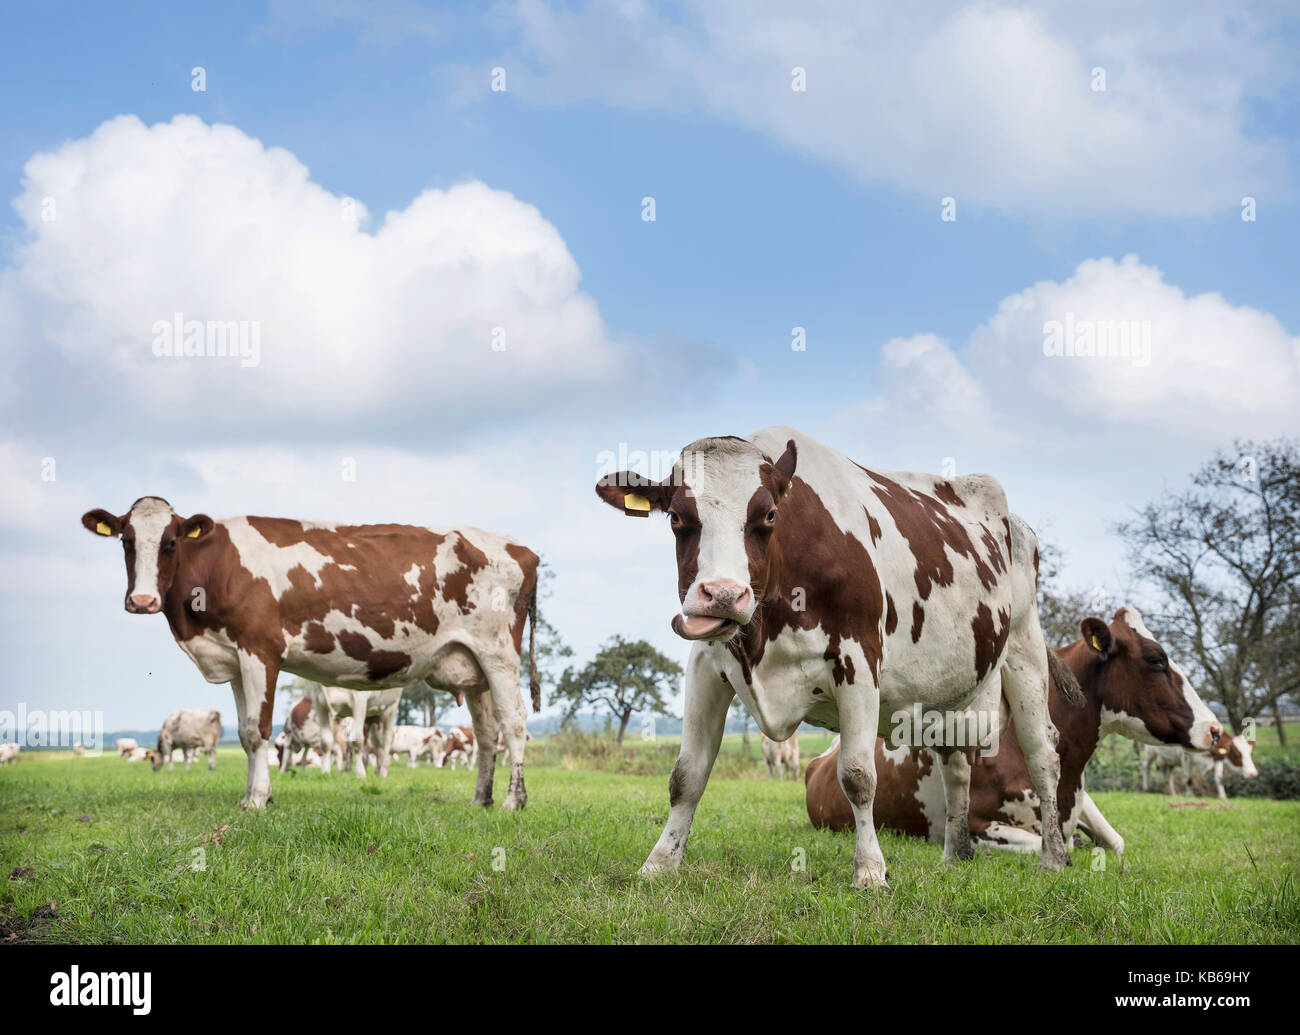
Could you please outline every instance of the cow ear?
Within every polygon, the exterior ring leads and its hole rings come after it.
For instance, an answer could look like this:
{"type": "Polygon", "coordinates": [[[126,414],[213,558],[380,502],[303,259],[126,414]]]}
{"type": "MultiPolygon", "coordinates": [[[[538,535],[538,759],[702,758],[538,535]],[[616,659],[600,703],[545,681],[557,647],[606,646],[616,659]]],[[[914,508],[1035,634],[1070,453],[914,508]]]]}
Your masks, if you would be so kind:
{"type": "Polygon", "coordinates": [[[621,510],[628,516],[648,517],[652,510],[665,511],[671,499],[671,486],[666,483],[653,482],[634,472],[622,471],[603,477],[596,485],[597,495],[609,505],[621,510]]]}
{"type": "Polygon", "coordinates": [[[1081,621],[1080,628],[1084,641],[1091,650],[1102,656],[1109,656],[1113,643],[1109,628],[1102,620],[1090,616],[1081,621]]]}
{"type": "Polygon", "coordinates": [[[187,539],[198,539],[210,534],[214,525],[213,521],[207,514],[198,514],[182,521],[182,536],[187,539]]]}
{"type": "Polygon", "coordinates": [[[774,467],[779,480],[779,485],[776,497],[779,502],[785,495],[791,486],[797,462],[797,449],[794,440],[790,438],[787,442],[786,448],[782,455],[776,462],[774,467]]]}
{"type": "Polygon", "coordinates": [[[95,509],[85,513],[81,519],[83,526],[88,530],[100,536],[110,537],[120,535],[123,520],[102,509],[95,509]]]}

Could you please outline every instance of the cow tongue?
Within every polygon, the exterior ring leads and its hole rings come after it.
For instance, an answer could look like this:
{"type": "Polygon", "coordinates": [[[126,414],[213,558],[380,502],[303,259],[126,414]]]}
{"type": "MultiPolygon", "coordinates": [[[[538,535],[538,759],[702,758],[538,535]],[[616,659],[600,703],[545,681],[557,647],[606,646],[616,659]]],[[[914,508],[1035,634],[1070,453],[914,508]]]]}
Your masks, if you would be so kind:
{"type": "Polygon", "coordinates": [[[718,633],[728,624],[729,619],[711,616],[687,616],[678,613],[673,619],[671,624],[674,632],[681,637],[690,640],[696,640],[709,637],[718,633]]]}

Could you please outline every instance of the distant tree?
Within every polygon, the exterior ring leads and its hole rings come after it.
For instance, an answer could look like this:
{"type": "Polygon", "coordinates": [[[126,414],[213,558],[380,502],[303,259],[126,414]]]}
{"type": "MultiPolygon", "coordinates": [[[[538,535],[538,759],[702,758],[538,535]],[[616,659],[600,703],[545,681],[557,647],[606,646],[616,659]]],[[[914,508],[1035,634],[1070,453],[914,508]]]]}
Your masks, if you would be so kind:
{"type": "Polygon", "coordinates": [[[1179,493],[1166,493],[1117,527],[1128,542],[1131,560],[1140,577],[1157,595],[1159,611],[1154,620],[1178,658],[1186,657],[1195,668],[1200,693],[1223,704],[1235,730],[1249,717],[1278,711],[1279,702],[1300,692],[1300,616],[1297,612],[1300,578],[1300,441],[1280,439],[1270,442],[1238,441],[1230,452],[1220,452],[1193,476],[1191,488],[1179,493]]]}
{"type": "MultiPolygon", "coordinates": [[[[1079,624],[1082,619],[1093,613],[1092,600],[1087,592],[1062,586],[1059,580],[1060,567],[1063,555],[1059,548],[1049,540],[1039,536],[1039,567],[1038,594],[1039,616],[1045,639],[1049,647],[1059,647],[1079,639],[1079,624]]],[[[1109,615],[1095,615],[1108,621],[1109,615]]]]}
{"type": "Polygon", "coordinates": [[[595,658],[579,671],[567,666],[556,685],[556,697],[566,703],[566,722],[585,706],[604,707],[618,726],[617,741],[621,746],[631,715],[649,711],[672,718],[665,698],[675,693],[683,669],[644,640],[630,641],[616,635],[600,649],[595,658]]]}
{"type": "Polygon", "coordinates": [[[751,717],[738,694],[733,700],[730,707],[743,722],[742,731],[742,754],[747,757],[750,755],[750,727],[751,717]]]}

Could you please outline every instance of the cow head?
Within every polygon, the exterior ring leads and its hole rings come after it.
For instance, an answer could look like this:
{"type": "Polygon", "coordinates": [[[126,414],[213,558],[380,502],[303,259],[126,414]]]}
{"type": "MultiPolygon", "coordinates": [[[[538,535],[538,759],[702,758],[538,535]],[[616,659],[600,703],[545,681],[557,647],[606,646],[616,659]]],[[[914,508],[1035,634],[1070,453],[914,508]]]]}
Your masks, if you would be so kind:
{"type": "Polygon", "coordinates": [[[209,534],[213,527],[213,520],[203,513],[184,519],[176,515],[168,501],[156,497],[143,497],[134,503],[128,512],[120,517],[99,509],[88,511],[82,518],[82,525],[95,534],[106,537],[120,537],[123,546],[127,575],[125,610],[136,614],[158,613],[175,577],[181,551],[209,534]]]}
{"type": "Polygon", "coordinates": [[[725,641],[751,620],[768,584],[771,562],[770,547],[779,516],[779,504],[791,486],[798,454],[793,439],[775,462],[746,440],[735,438],[708,438],[685,447],[668,480],[654,483],[626,470],[602,479],[596,486],[597,494],[608,504],[632,516],[646,516],[652,511],[666,512],[675,537],[681,612],[672,619],[672,629],[684,639],[725,641]]]}
{"type": "Polygon", "coordinates": [[[1254,779],[1258,777],[1258,771],[1253,762],[1253,749],[1256,743],[1242,735],[1232,735],[1225,730],[1211,749],[1211,756],[1216,761],[1224,761],[1237,770],[1247,779],[1254,779]]]}
{"type": "Polygon", "coordinates": [[[150,751],[146,756],[152,765],[153,770],[156,772],[161,770],[165,762],[171,758],[171,751],[165,751],[161,739],[156,749],[150,751]]]}
{"type": "Polygon", "coordinates": [[[1135,607],[1120,607],[1109,625],[1095,617],[1085,618],[1080,624],[1084,644],[1096,657],[1101,696],[1103,729],[1148,744],[1179,744],[1193,750],[1210,750],[1223,729],[1178,667],[1148,631],[1135,607]]]}

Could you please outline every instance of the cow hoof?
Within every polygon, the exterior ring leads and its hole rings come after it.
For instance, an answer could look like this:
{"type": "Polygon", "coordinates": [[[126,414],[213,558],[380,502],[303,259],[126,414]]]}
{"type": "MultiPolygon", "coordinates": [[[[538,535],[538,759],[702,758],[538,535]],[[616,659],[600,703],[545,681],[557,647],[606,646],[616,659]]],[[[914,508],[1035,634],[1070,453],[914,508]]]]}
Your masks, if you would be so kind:
{"type": "Polygon", "coordinates": [[[263,809],[270,800],[269,796],[265,799],[255,796],[246,796],[241,801],[241,807],[247,810],[258,810],[263,809]]]}
{"type": "Polygon", "coordinates": [[[470,806],[481,806],[485,808],[490,808],[494,802],[491,798],[483,799],[476,797],[471,799],[470,806]]]}
{"type": "Polygon", "coordinates": [[[512,812],[521,810],[525,807],[526,799],[517,799],[507,798],[502,807],[502,811],[512,812]]]}
{"type": "Polygon", "coordinates": [[[862,891],[877,890],[888,892],[892,890],[888,882],[887,877],[879,878],[873,878],[869,873],[859,878],[855,878],[852,883],[853,889],[862,891]]]}
{"type": "Polygon", "coordinates": [[[1039,868],[1040,872],[1055,873],[1059,873],[1063,865],[1061,861],[1056,859],[1040,858],[1039,868]]]}

